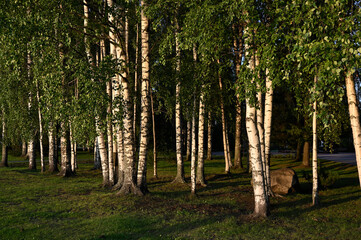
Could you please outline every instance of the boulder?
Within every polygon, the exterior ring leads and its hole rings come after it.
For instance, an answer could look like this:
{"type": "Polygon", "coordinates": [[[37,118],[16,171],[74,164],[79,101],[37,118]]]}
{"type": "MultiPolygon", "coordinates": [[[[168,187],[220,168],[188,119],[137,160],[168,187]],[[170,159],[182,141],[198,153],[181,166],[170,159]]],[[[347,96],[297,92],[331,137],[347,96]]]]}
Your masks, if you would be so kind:
{"type": "Polygon", "coordinates": [[[297,190],[299,187],[299,183],[298,178],[296,173],[293,169],[287,168],[281,168],[283,169],[274,170],[270,172],[271,182],[271,188],[273,192],[273,193],[280,194],[284,194],[284,195],[297,190]]]}

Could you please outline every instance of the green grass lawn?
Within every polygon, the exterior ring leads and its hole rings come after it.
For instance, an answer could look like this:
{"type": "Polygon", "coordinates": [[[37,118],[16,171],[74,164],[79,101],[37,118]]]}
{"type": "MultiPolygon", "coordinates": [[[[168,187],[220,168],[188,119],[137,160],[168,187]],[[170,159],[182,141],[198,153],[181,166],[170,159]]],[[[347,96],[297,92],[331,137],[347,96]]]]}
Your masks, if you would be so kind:
{"type": "MultiPolygon", "coordinates": [[[[288,158],[272,159],[272,169],[283,167],[292,167],[298,174],[302,189],[301,193],[294,193],[284,197],[271,197],[271,215],[266,219],[252,219],[249,215],[253,209],[253,195],[250,183],[250,175],[243,170],[232,170],[232,175],[224,175],[224,159],[206,161],[205,170],[208,187],[198,189],[198,198],[191,198],[189,185],[175,185],[170,183],[175,175],[175,160],[163,156],[159,161],[159,179],[152,179],[152,161],[148,165],[148,186],[151,193],[143,197],[129,196],[118,196],[110,190],[101,188],[102,177],[100,170],[92,170],[91,155],[80,153],[79,168],[75,177],[65,178],[36,171],[26,170],[26,163],[11,163],[19,159],[10,157],[10,168],[0,168],[0,239],[361,239],[361,191],[358,184],[356,167],[332,162],[322,161],[322,168],[335,170],[340,175],[333,187],[320,192],[321,206],[316,208],[311,206],[311,183],[304,178],[305,173],[310,173],[310,169],[301,167],[300,163],[288,158]]],[[[188,183],[190,163],[186,161],[185,167],[188,183]]]]}

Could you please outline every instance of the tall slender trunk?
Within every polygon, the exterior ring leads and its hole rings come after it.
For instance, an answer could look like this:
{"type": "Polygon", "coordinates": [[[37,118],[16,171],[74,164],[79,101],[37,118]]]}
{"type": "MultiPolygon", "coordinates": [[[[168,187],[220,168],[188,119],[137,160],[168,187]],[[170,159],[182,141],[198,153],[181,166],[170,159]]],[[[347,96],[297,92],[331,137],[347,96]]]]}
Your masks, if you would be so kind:
{"type": "MultiPolygon", "coordinates": [[[[313,128],[312,126],[313,132],[313,142],[312,165],[313,181],[313,185],[312,196],[313,204],[314,206],[319,205],[319,197],[318,190],[319,192],[318,185],[318,176],[317,167],[318,163],[317,158],[317,112],[317,101],[315,100],[313,104],[313,128]]],[[[316,92],[317,76],[315,76],[314,79],[314,95],[316,92]]]]}
{"type": "Polygon", "coordinates": [[[361,188],[361,129],[359,119],[360,119],[359,115],[358,102],[356,96],[355,86],[353,78],[351,73],[347,73],[345,80],[346,84],[346,89],[348,102],[349,114],[351,125],[353,137],[353,142],[355,151],[358,174],[360,186],[361,188]]]}
{"type": "Polygon", "coordinates": [[[265,159],[265,169],[267,184],[267,188],[268,194],[272,194],[270,184],[271,186],[270,169],[270,156],[271,158],[270,152],[271,138],[272,118],[273,96],[273,90],[272,81],[268,74],[269,72],[267,68],[266,71],[266,84],[265,103],[264,124],[264,147],[265,155],[264,153],[265,159]]]}
{"type": "Polygon", "coordinates": [[[136,129],[137,111],[138,93],[138,83],[139,77],[138,75],[139,65],[139,25],[137,22],[136,29],[136,35],[135,58],[135,62],[134,85],[134,98],[133,115],[133,123],[134,135],[134,139],[136,139],[136,129]]]}
{"type": "Polygon", "coordinates": [[[120,131],[117,132],[117,150],[118,168],[118,172],[117,177],[118,175],[116,186],[115,184],[114,189],[119,190],[122,186],[124,179],[124,144],[123,135],[123,131],[121,128],[120,131]]]}
{"type": "Polygon", "coordinates": [[[155,119],[154,104],[153,99],[153,95],[152,90],[150,95],[151,99],[151,104],[152,118],[153,136],[153,175],[156,179],[157,177],[157,155],[156,140],[156,136],[155,119]]]}
{"type": "Polygon", "coordinates": [[[6,124],[4,115],[4,111],[3,111],[2,128],[2,160],[0,164],[0,167],[8,167],[8,152],[7,145],[5,140],[6,132],[6,124]]]}
{"type": "Polygon", "coordinates": [[[109,100],[107,108],[107,133],[108,153],[108,159],[109,179],[109,185],[114,185],[114,172],[113,153],[113,133],[112,118],[111,113],[112,115],[112,86],[111,81],[113,80],[111,80],[106,83],[107,87],[107,93],[109,97],[109,100]]]}
{"type": "Polygon", "coordinates": [[[196,122],[195,118],[196,104],[196,99],[194,95],[193,111],[192,114],[192,139],[191,158],[191,192],[192,194],[196,194],[196,153],[197,155],[196,148],[196,132],[195,128],[196,122]]]}
{"type": "MultiPolygon", "coordinates": [[[[229,150],[228,152],[229,147],[227,144],[227,137],[228,139],[227,132],[226,121],[225,114],[223,96],[223,94],[221,94],[221,98],[220,103],[222,119],[222,127],[223,145],[224,149],[225,165],[225,173],[230,173],[230,167],[229,162],[230,164],[229,154],[229,150]]],[[[223,92],[222,79],[220,75],[219,76],[219,86],[221,93],[223,92]]],[[[219,64],[219,61],[218,62],[219,64]]]]}
{"type": "Polygon", "coordinates": [[[73,133],[73,130],[72,125],[70,120],[69,123],[69,132],[70,150],[70,155],[71,169],[74,174],[76,170],[76,145],[73,133]]]}
{"type": "Polygon", "coordinates": [[[49,150],[49,167],[48,171],[51,173],[60,171],[58,169],[57,163],[55,157],[55,150],[56,146],[55,145],[54,128],[52,123],[50,123],[49,126],[48,134],[49,150]]]}
{"type": "Polygon", "coordinates": [[[209,110],[208,114],[208,118],[207,135],[208,135],[207,138],[207,160],[211,160],[212,158],[212,124],[211,113],[209,110]]]}
{"type": "MultiPolygon", "coordinates": [[[[236,95],[237,98],[236,103],[236,124],[235,129],[236,127],[235,138],[235,146],[234,165],[236,168],[241,167],[243,168],[242,164],[241,147],[241,133],[242,127],[241,129],[242,117],[242,105],[240,96],[238,92],[236,95]]],[[[242,28],[234,23],[233,27],[234,33],[235,34],[234,43],[235,60],[236,76],[237,80],[240,73],[241,64],[243,49],[243,45],[241,40],[242,34],[242,28]]],[[[237,92],[240,90],[238,89],[237,88],[237,92]]]]}
{"type": "Polygon", "coordinates": [[[149,63],[149,31],[148,33],[149,22],[148,18],[144,15],[145,1],[141,0],[142,9],[141,12],[141,45],[142,67],[141,95],[141,128],[139,154],[138,169],[137,184],[143,192],[143,193],[148,192],[146,181],[147,152],[148,148],[149,136],[150,114],[150,93],[149,70],[150,72],[149,63]]]}
{"type": "Polygon", "coordinates": [[[42,174],[45,170],[44,159],[43,142],[43,132],[42,117],[40,105],[40,98],[39,87],[39,83],[37,79],[36,84],[36,92],[38,104],[38,111],[39,129],[39,136],[40,154],[41,170],[42,174]]]}
{"type": "Polygon", "coordinates": [[[191,121],[187,121],[187,125],[186,126],[187,128],[186,133],[187,131],[186,147],[186,157],[185,161],[189,161],[190,160],[191,150],[191,121]]]}
{"type": "Polygon", "coordinates": [[[204,105],[204,91],[202,86],[199,103],[199,111],[198,132],[198,155],[197,176],[197,183],[199,183],[203,186],[206,186],[204,174],[204,132],[205,120],[204,116],[205,112],[204,105]]]}
{"type": "Polygon", "coordinates": [[[175,20],[176,30],[175,37],[176,43],[175,41],[176,49],[176,69],[177,75],[176,94],[175,99],[176,97],[175,116],[176,138],[176,148],[177,170],[177,174],[175,178],[174,183],[185,183],[184,174],[184,165],[182,157],[182,138],[181,117],[180,92],[180,80],[179,76],[180,72],[180,54],[181,54],[179,46],[179,26],[178,21],[176,16],[175,20]]]}

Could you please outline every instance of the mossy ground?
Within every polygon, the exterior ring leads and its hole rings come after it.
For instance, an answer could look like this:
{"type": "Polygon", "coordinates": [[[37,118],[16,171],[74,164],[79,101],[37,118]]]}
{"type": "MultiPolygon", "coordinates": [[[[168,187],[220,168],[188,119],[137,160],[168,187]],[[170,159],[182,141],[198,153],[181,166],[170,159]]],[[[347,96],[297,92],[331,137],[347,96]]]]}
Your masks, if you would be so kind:
{"type": "MultiPolygon", "coordinates": [[[[151,193],[143,197],[131,196],[117,196],[115,192],[101,187],[102,178],[100,170],[92,170],[91,156],[85,153],[79,153],[79,168],[75,177],[65,178],[50,174],[27,170],[25,163],[13,163],[18,160],[10,156],[10,168],[0,168],[0,239],[361,239],[361,191],[358,183],[356,167],[322,160],[322,168],[332,169],[339,174],[339,178],[334,186],[320,192],[321,203],[319,207],[311,207],[311,183],[302,176],[310,174],[310,169],[302,167],[300,163],[288,158],[272,158],[272,168],[291,167],[297,172],[301,183],[301,192],[282,197],[271,198],[271,215],[266,219],[254,219],[250,217],[253,209],[253,195],[250,183],[250,174],[241,169],[233,169],[230,175],[224,175],[224,160],[219,158],[205,162],[205,172],[208,186],[203,188],[199,186],[197,197],[190,196],[190,185],[171,184],[175,174],[175,160],[166,156],[160,156],[158,167],[158,179],[152,177],[152,162],[148,167],[148,187],[151,193]]],[[[185,164],[187,181],[189,182],[190,161],[185,164]]]]}

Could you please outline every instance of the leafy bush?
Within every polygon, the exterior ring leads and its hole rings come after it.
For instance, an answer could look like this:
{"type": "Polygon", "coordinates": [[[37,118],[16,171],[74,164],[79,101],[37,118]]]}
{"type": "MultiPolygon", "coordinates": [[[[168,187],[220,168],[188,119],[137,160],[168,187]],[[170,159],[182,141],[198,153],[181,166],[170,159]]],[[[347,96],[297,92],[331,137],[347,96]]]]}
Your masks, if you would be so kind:
{"type": "Polygon", "coordinates": [[[320,186],[322,189],[326,189],[334,185],[335,183],[339,178],[339,176],[337,172],[332,170],[325,170],[321,168],[320,172],[319,173],[319,180],[320,186]]]}

